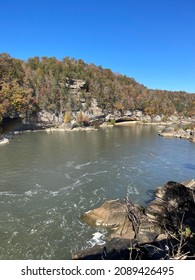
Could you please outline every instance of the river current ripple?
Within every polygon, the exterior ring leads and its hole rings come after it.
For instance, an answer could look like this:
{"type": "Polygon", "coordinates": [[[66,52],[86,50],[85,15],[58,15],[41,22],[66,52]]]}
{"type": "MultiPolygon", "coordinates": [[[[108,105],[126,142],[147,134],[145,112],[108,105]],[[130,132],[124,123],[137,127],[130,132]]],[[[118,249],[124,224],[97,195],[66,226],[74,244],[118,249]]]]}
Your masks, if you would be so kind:
{"type": "Polygon", "coordinates": [[[83,213],[98,206],[106,200],[110,199],[123,198],[128,194],[133,202],[137,202],[144,205],[149,201],[151,192],[158,186],[163,184],[170,180],[183,181],[195,178],[194,160],[195,156],[195,144],[185,140],[175,139],[166,139],[158,136],[156,127],[147,125],[134,125],[126,127],[119,127],[100,129],[96,131],[58,132],[53,133],[41,132],[33,132],[15,136],[9,143],[0,147],[0,259],[70,259],[72,252],[98,244],[104,244],[107,233],[105,229],[91,227],[84,223],[81,218],[83,213]]]}

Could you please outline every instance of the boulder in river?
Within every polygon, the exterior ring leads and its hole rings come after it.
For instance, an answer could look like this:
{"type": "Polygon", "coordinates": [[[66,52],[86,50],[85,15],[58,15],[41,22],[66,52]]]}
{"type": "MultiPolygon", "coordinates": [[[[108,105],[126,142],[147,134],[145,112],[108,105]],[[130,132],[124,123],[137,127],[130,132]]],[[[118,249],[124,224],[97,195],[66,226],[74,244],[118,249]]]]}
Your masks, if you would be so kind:
{"type": "MultiPolygon", "coordinates": [[[[99,226],[109,228],[111,232],[110,238],[117,237],[130,239],[134,238],[135,234],[135,233],[132,222],[129,218],[128,209],[128,205],[125,200],[122,200],[118,199],[116,200],[112,200],[104,202],[100,207],[93,210],[87,212],[83,215],[82,219],[89,224],[93,226],[99,226]]],[[[136,213],[137,217],[142,215],[143,213],[143,208],[137,204],[133,205],[133,212],[136,213]]]]}
{"type": "Polygon", "coordinates": [[[135,259],[147,259],[172,258],[169,252],[175,253],[174,257],[180,252],[179,258],[183,257],[181,253],[182,248],[185,257],[185,252],[187,251],[195,255],[195,179],[181,184],[176,182],[170,181],[163,186],[156,189],[155,196],[153,200],[144,208],[136,204],[131,203],[129,199],[112,200],[104,202],[101,206],[93,210],[87,212],[82,216],[83,220],[93,226],[106,227],[111,233],[105,246],[97,246],[78,252],[73,255],[73,259],[126,259],[130,258],[135,259]],[[170,247],[170,252],[166,250],[170,247]]]}

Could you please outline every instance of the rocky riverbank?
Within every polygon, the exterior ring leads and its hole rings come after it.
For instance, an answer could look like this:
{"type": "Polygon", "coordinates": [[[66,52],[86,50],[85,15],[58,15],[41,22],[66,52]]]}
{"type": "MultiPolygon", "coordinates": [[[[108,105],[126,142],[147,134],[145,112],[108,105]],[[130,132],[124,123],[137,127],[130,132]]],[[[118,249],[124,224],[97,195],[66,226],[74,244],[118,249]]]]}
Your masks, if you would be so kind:
{"type": "Polygon", "coordinates": [[[61,132],[68,131],[96,131],[97,129],[97,128],[89,126],[85,127],[73,127],[75,128],[68,127],[64,125],[62,125],[58,127],[54,127],[48,128],[47,127],[46,132],[50,132],[61,131],[61,132]]]}
{"type": "Polygon", "coordinates": [[[173,137],[182,139],[186,139],[191,141],[195,143],[195,124],[188,126],[192,128],[178,128],[180,129],[175,128],[172,126],[164,127],[159,131],[159,135],[165,137],[173,137]]]}
{"type": "MultiPolygon", "coordinates": [[[[16,114],[8,115],[4,118],[0,128],[1,135],[6,138],[16,134],[22,133],[25,131],[35,131],[46,130],[47,132],[64,131],[92,131],[97,130],[98,127],[104,127],[124,126],[141,124],[148,125],[155,125],[161,127],[159,134],[160,136],[169,137],[177,137],[195,142],[195,119],[191,117],[184,118],[183,116],[170,115],[172,116],[156,115],[151,116],[143,113],[142,111],[138,110],[131,111],[127,110],[122,113],[116,109],[113,113],[104,113],[97,104],[97,100],[93,99],[90,109],[86,111],[79,111],[56,115],[55,112],[43,110],[33,114],[25,118],[16,114]],[[194,127],[190,129],[184,129],[183,126],[194,127]],[[175,129],[175,127],[179,127],[179,129],[175,129]]],[[[0,141],[1,145],[6,141],[0,141]]]]}
{"type": "Polygon", "coordinates": [[[84,221],[92,226],[108,228],[109,236],[106,245],[100,246],[97,245],[92,248],[87,249],[74,253],[72,259],[191,259],[195,257],[195,179],[181,184],[176,182],[167,182],[164,186],[156,188],[154,199],[145,208],[139,205],[132,203],[128,198],[121,200],[112,200],[104,202],[100,207],[85,213],[82,218],[84,221]]]}

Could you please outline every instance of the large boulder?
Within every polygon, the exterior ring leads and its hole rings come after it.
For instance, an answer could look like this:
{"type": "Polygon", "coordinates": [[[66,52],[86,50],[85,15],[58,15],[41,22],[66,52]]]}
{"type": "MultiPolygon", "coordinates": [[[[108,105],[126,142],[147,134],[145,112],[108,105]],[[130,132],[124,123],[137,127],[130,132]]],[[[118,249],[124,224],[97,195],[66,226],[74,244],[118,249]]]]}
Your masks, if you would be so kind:
{"type": "Polygon", "coordinates": [[[178,117],[174,115],[172,115],[167,119],[174,123],[177,123],[178,121],[178,117]]]}
{"type": "Polygon", "coordinates": [[[118,199],[116,200],[112,200],[104,202],[101,206],[93,210],[91,210],[85,213],[82,217],[83,220],[91,225],[109,227],[116,227],[120,222],[121,224],[121,219],[123,220],[126,215],[127,211],[124,201],[118,199]]]}
{"type": "Polygon", "coordinates": [[[87,212],[81,217],[85,222],[93,226],[98,226],[108,228],[110,233],[108,239],[117,238],[130,239],[137,238],[138,243],[149,242],[153,242],[157,236],[161,233],[161,228],[157,224],[150,220],[148,218],[144,213],[144,208],[138,205],[130,203],[128,200],[122,200],[116,199],[118,200],[112,200],[104,202],[101,206],[93,210],[87,212]]]}
{"type": "MultiPolygon", "coordinates": [[[[133,223],[129,215],[128,203],[124,200],[120,200],[119,199],[115,200],[112,200],[104,202],[100,207],[90,211],[86,212],[82,217],[83,220],[89,224],[93,226],[99,226],[109,228],[111,232],[110,237],[110,238],[117,237],[131,239],[135,237],[135,231],[133,223]]],[[[132,205],[133,209],[132,213],[135,213],[135,219],[140,217],[143,213],[143,208],[138,205],[132,205]]]]}
{"type": "Polygon", "coordinates": [[[162,121],[162,120],[161,116],[157,115],[153,117],[153,122],[158,123],[162,121]]]}
{"type": "Polygon", "coordinates": [[[131,117],[132,115],[132,111],[129,110],[125,110],[124,112],[124,116],[128,116],[131,117]]]}
{"type": "Polygon", "coordinates": [[[90,211],[84,214],[82,218],[83,220],[93,226],[100,226],[105,227],[110,229],[112,233],[111,234],[113,238],[113,236],[115,231],[115,234],[120,236],[120,237],[124,235],[128,238],[133,238],[134,236],[132,225],[127,218],[127,211],[126,206],[124,202],[120,200],[110,200],[112,201],[107,201],[103,203],[100,207],[90,211]]]}
{"type": "Polygon", "coordinates": [[[182,223],[187,227],[191,227],[195,228],[195,180],[190,181],[183,184],[171,181],[168,182],[162,187],[157,188],[155,195],[156,198],[146,207],[145,212],[150,221],[154,222],[161,226],[163,230],[166,228],[171,230],[175,230],[179,229],[182,223]]]}
{"type": "Polygon", "coordinates": [[[174,127],[170,127],[172,126],[168,127],[163,127],[162,130],[159,131],[159,135],[165,137],[174,137],[175,136],[175,132],[174,127]]]}
{"type": "Polygon", "coordinates": [[[144,115],[142,119],[143,122],[150,123],[152,122],[152,119],[150,115],[144,115]]]}
{"type": "Polygon", "coordinates": [[[75,253],[73,257],[75,259],[140,259],[185,258],[189,254],[195,254],[195,237],[193,233],[195,232],[195,179],[181,184],[176,182],[170,181],[163,186],[156,189],[154,198],[145,209],[139,205],[131,203],[128,199],[120,200],[112,200],[104,202],[101,206],[93,210],[89,211],[83,215],[83,220],[91,225],[105,227],[111,231],[108,241],[105,246],[97,246],[75,253]]]}

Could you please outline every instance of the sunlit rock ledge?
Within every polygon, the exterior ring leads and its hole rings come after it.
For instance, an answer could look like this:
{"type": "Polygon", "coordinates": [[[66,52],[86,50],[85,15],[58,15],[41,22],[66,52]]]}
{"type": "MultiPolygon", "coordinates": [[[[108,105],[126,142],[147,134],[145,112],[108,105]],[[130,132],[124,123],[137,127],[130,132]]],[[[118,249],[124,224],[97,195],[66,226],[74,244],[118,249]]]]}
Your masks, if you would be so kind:
{"type": "Polygon", "coordinates": [[[98,130],[94,127],[82,127],[68,128],[64,128],[60,127],[56,128],[54,127],[50,127],[52,128],[48,128],[44,131],[48,132],[52,132],[59,131],[59,132],[62,131],[60,132],[69,131],[94,131],[98,130]]]}
{"type": "Polygon", "coordinates": [[[191,141],[195,143],[195,128],[187,129],[185,130],[182,128],[175,130],[174,127],[168,126],[170,127],[164,127],[159,131],[159,135],[165,137],[173,137],[182,139],[186,139],[191,141]]]}

